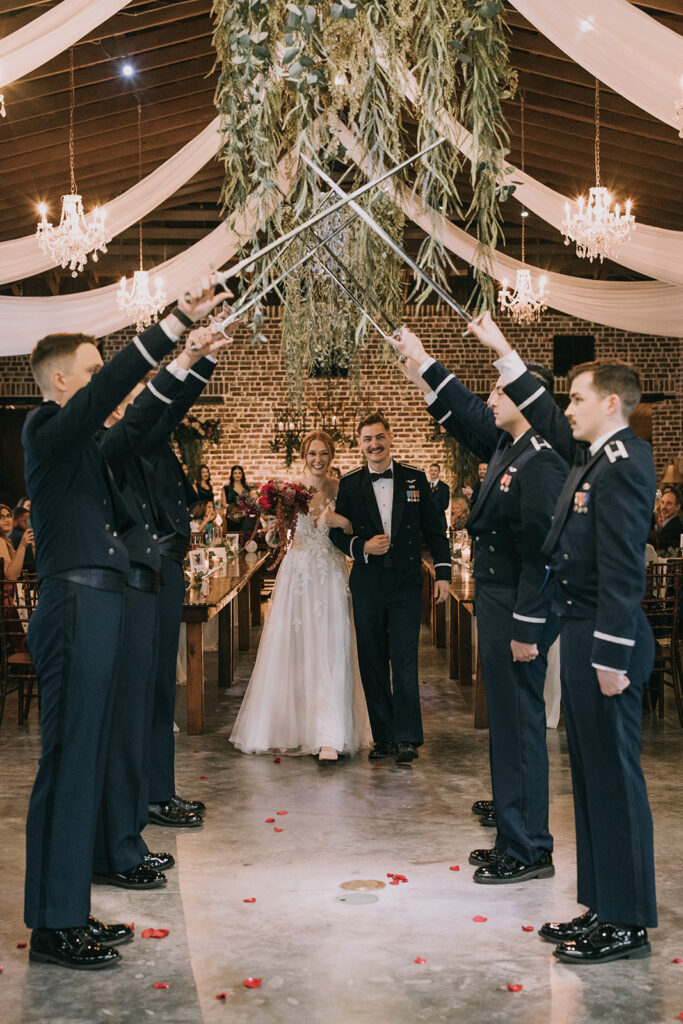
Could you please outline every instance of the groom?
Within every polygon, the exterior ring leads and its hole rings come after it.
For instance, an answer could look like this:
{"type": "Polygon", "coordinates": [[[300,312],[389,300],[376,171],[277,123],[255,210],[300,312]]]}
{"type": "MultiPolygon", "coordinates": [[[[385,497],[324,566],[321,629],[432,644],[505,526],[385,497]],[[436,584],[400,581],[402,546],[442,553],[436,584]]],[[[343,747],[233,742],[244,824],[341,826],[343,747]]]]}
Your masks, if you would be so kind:
{"type": "Polygon", "coordinates": [[[436,574],[436,600],[440,603],[447,599],[451,574],[449,547],[438,512],[431,498],[424,472],[391,459],[392,437],[389,424],[380,412],[367,415],[358,426],[358,444],[368,463],[341,478],[335,511],[352,522],[352,536],[335,527],[329,533],[334,544],[354,562],[350,577],[360,669],[375,746],[368,755],[370,760],[395,756],[398,763],[407,763],[418,757],[417,748],[423,741],[418,682],[418,646],[422,608],[421,533],[433,557],[436,574]]]}

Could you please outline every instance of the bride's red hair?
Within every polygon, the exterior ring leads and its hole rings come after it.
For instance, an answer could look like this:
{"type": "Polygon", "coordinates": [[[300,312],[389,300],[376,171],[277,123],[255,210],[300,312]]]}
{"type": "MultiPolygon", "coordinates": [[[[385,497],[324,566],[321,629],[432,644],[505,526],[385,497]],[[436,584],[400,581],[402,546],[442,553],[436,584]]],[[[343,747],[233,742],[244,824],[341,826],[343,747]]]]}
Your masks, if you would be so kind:
{"type": "Polygon", "coordinates": [[[334,460],[335,452],[335,447],[331,436],[325,431],[319,429],[315,429],[308,432],[302,440],[300,448],[300,457],[305,461],[312,441],[317,440],[322,441],[325,445],[330,456],[330,461],[334,460]]]}

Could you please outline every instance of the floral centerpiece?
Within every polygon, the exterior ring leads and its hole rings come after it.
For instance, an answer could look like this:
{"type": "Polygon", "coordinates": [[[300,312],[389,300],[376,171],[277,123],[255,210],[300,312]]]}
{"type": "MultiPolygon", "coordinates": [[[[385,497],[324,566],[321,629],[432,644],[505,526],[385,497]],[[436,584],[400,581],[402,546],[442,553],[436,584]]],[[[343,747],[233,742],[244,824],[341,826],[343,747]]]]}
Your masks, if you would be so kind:
{"type": "Polygon", "coordinates": [[[190,479],[194,480],[197,476],[201,460],[202,448],[205,441],[215,445],[221,441],[221,424],[219,419],[213,418],[202,419],[192,414],[188,413],[174,431],[173,436],[181,451],[183,459],[188,468],[190,479]]]}
{"type": "Polygon", "coordinates": [[[283,558],[295,530],[299,514],[307,515],[313,495],[313,491],[299,484],[283,481],[276,478],[268,481],[261,487],[256,500],[266,531],[266,542],[278,552],[274,565],[278,565],[283,558]]]}

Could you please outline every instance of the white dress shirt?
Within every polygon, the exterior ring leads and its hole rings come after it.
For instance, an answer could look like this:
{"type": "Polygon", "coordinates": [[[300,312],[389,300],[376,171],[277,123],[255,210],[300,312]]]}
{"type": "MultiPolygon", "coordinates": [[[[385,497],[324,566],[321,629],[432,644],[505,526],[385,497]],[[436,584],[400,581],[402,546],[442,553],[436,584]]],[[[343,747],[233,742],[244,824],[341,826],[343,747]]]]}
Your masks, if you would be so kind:
{"type": "Polygon", "coordinates": [[[373,482],[372,484],[380,514],[383,530],[387,536],[391,537],[391,522],[393,502],[394,484],[394,464],[392,459],[389,468],[392,472],[392,479],[384,478],[373,482]]]}

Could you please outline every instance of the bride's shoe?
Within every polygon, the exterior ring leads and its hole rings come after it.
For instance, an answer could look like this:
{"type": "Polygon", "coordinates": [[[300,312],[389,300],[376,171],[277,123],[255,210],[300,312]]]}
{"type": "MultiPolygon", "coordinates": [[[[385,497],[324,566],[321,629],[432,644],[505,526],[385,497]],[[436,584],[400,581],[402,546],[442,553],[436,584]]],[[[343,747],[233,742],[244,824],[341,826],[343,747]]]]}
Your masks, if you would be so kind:
{"type": "Polygon", "coordinates": [[[334,748],[327,746],[322,746],[318,756],[319,761],[324,761],[333,762],[338,760],[338,752],[334,748]]]}

